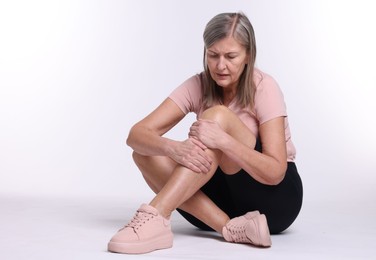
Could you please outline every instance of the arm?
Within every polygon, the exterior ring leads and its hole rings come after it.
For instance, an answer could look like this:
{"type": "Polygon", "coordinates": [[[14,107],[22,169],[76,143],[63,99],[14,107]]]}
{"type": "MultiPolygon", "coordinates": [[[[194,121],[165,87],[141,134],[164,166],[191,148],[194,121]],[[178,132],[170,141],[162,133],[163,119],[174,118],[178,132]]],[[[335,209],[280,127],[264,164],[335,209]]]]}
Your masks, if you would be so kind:
{"type": "Polygon", "coordinates": [[[191,138],[183,142],[175,141],[162,136],[181,120],[182,120],[185,115],[175,103],[171,99],[167,98],[165,101],[146,117],[132,127],[127,138],[127,144],[137,153],[147,156],[166,156],[196,172],[207,172],[210,168],[211,160],[204,151],[206,147],[200,142],[191,138]]]}
{"type": "Polygon", "coordinates": [[[265,184],[274,185],[278,184],[283,180],[287,167],[287,157],[285,137],[284,126],[284,117],[277,117],[260,125],[259,132],[262,143],[262,153],[259,152],[249,147],[227,134],[219,144],[222,151],[242,168],[258,181],[265,184]]]}
{"type": "Polygon", "coordinates": [[[148,156],[160,155],[164,156],[168,156],[170,148],[174,143],[174,141],[163,137],[162,136],[180,121],[185,115],[172,100],[166,99],[162,104],[146,117],[134,125],[130,131],[126,143],[137,153],[148,156]]]}
{"type": "MultiPolygon", "coordinates": [[[[287,157],[284,127],[284,117],[278,117],[262,124],[259,128],[259,132],[262,142],[262,154],[254,149],[255,139],[249,129],[237,118],[231,118],[226,122],[232,122],[229,124],[221,123],[211,120],[199,120],[194,123],[190,130],[190,135],[204,143],[207,147],[220,150],[232,161],[230,165],[236,164],[234,170],[238,167],[243,169],[250,174],[253,178],[262,183],[272,185],[278,184],[284,177],[287,165],[287,157]]],[[[221,167],[228,167],[228,160],[226,160],[221,167]]]]}

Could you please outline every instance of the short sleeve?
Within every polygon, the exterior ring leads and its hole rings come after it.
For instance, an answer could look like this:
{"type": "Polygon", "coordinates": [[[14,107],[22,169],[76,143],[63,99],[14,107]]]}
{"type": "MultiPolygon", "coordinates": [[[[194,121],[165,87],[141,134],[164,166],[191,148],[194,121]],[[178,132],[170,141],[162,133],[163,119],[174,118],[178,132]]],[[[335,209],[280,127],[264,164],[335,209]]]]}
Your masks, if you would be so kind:
{"type": "Polygon", "coordinates": [[[255,96],[255,113],[260,125],[268,121],[277,117],[282,117],[280,116],[287,117],[286,107],[283,94],[280,88],[275,80],[269,75],[262,73],[259,83],[257,84],[255,96]]]}
{"type": "Polygon", "coordinates": [[[200,110],[202,101],[201,80],[199,74],[191,77],[185,81],[172,92],[168,97],[173,100],[183,112],[183,113],[187,114],[191,112],[198,114],[200,110]]]}

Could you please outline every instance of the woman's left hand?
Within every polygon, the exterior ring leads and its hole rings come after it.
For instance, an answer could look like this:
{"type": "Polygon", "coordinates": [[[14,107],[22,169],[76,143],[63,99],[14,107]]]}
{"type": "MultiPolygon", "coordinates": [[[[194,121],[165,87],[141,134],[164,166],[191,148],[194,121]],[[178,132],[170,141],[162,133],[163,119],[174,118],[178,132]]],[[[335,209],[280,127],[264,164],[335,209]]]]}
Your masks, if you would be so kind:
{"type": "Polygon", "coordinates": [[[223,138],[226,133],[222,128],[216,121],[203,119],[200,119],[195,122],[194,122],[190,128],[189,137],[192,137],[197,139],[203,143],[203,144],[209,148],[214,149],[218,149],[219,147],[219,141],[223,138]]]}

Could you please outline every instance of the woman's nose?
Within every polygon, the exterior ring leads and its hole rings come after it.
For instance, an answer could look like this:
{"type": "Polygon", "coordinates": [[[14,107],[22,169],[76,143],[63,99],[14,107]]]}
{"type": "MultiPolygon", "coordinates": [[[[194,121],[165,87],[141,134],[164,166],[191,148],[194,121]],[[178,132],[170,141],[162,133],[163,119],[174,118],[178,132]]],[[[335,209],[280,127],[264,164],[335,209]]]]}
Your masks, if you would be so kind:
{"type": "Polygon", "coordinates": [[[223,70],[227,69],[226,68],[226,63],[224,59],[222,58],[221,57],[218,61],[217,65],[217,69],[222,71],[223,70]]]}

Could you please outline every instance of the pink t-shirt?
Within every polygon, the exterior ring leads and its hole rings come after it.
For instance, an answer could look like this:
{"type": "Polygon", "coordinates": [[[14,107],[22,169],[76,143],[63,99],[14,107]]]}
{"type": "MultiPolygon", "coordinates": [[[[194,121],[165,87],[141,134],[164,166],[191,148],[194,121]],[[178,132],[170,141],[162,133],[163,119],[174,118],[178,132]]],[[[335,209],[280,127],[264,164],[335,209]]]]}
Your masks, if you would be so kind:
{"type": "MultiPolygon", "coordinates": [[[[287,161],[294,161],[296,153],[295,147],[291,140],[291,136],[283,94],[280,89],[276,81],[269,75],[255,68],[254,75],[256,86],[254,114],[249,108],[241,108],[234,99],[229,105],[228,108],[236,114],[244,124],[246,124],[253,134],[257,137],[258,133],[259,125],[277,117],[283,116],[285,119],[285,137],[287,149],[287,161]]],[[[191,77],[184,82],[171,93],[169,97],[175,102],[184,113],[194,112],[199,118],[203,111],[202,100],[202,84],[199,73],[196,75],[191,77]]]]}

